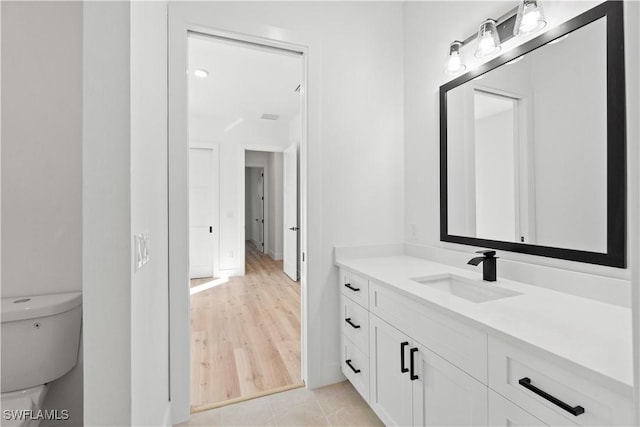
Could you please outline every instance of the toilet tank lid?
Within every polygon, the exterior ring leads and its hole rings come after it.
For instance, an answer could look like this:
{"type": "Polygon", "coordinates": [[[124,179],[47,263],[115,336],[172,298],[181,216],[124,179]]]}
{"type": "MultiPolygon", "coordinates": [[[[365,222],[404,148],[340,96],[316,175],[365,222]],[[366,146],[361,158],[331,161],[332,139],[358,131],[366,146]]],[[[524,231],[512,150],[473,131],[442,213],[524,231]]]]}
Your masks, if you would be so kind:
{"type": "Polygon", "coordinates": [[[2,298],[1,303],[1,323],[43,317],[58,314],[72,309],[82,304],[82,294],[79,292],[70,292],[55,294],[6,298],[2,298]]]}

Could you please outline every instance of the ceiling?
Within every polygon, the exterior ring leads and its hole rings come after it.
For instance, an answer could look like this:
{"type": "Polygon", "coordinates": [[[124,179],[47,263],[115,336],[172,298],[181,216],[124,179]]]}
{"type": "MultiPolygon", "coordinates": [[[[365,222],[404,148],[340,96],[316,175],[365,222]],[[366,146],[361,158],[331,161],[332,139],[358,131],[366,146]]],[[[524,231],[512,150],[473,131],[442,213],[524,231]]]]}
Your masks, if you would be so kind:
{"type": "Polygon", "coordinates": [[[300,95],[295,90],[301,82],[302,70],[302,62],[299,54],[211,37],[193,35],[189,37],[188,60],[189,106],[190,122],[198,122],[197,126],[190,126],[192,137],[219,142],[234,140],[240,142],[270,144],[283,138],[288,139],[289,124],[296,116],[300,110],[300,95]],[[198,78],[193,74],[195,69],[205,69],[210,74],[204,79],[198,78]],[[264,114],[279,115],[278,120],[265,120],[260,118],[264,114]]]}

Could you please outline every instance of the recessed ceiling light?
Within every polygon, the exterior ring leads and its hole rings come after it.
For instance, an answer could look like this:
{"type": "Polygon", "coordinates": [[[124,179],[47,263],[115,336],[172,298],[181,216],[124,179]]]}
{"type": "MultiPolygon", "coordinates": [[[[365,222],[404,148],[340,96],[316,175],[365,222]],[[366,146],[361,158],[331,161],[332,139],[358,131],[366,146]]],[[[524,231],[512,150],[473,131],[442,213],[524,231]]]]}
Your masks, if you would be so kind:
{"type": "Polygon", "coordinates": [[[200,79],[204,79],[208,77],[209,73],[207,70],[203,69],[195,69],[193,72],[194,76],[200,79]]]}

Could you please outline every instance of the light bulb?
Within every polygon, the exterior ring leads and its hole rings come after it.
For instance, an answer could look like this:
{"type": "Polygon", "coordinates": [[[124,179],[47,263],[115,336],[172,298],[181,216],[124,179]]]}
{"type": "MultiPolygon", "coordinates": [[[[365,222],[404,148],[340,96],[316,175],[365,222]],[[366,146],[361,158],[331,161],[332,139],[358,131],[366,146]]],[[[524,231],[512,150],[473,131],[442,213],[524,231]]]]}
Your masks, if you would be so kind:
{"type": "Polygon", "coordinates": [[[477,48],[474,55],[479,58],[488,56],[496,53],[501,50],[501,46],[495,20],[487,19],[481,24],[478,32],[477,41],[478,41],[477,48]]]}
{"type": "Polygon", "coordinates": [[[447,66],[447,70],[451,73],[455,73],[459,71],[462,65],[461,62],[460,58],[458,54],[453,54],[455,55],[450,56],[447,66]]]}
{"type": "Polygon", "coordinates": [[[522,35],[537,32],[546,26],[546,21],[541,3],[539,0],[522,0],[522,1],[519,7],[514,28],[514,35],[522,35]]]}
{"type": "Polygon", "coordinates": [[[486,35],[479,40],[479,47],[478,47],[481,51],[490,53],[491,52],[496,48],[493,38],[489,35],[486,35]]]}
{"type": "Polygon", "coordinates": [[[540,14],[540,12],[535,10],[525,14],[521,22],[520,29],[521,33],[528,33],[532,31],[537,27],[540,14]]]}
{"type": "Polygon", "coordinates": [[[449,54],[445,63],[445,73],[450,74],[456,74],[461,72],[465,70],[466,66],[462,62],[459,50],[462,44],[460,41],[455,41],[450,44],[449,54]]]}

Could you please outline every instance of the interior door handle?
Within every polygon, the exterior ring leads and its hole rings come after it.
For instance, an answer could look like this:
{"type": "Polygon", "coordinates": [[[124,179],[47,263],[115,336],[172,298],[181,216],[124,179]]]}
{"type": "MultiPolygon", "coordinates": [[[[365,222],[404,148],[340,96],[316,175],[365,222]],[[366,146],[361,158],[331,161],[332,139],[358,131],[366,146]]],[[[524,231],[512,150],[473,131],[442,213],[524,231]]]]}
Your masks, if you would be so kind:
{"type": "Polygon", "coordinates": [[[209,232],[212,233],[213,231],[212,230],[212,226],[209,227],[209,232]]]}
{"type": "Polygon", "coordinates": [[[290,227],[289,230],[294,231],[300,230],[299,229],[299,227],[290,227]]]}

